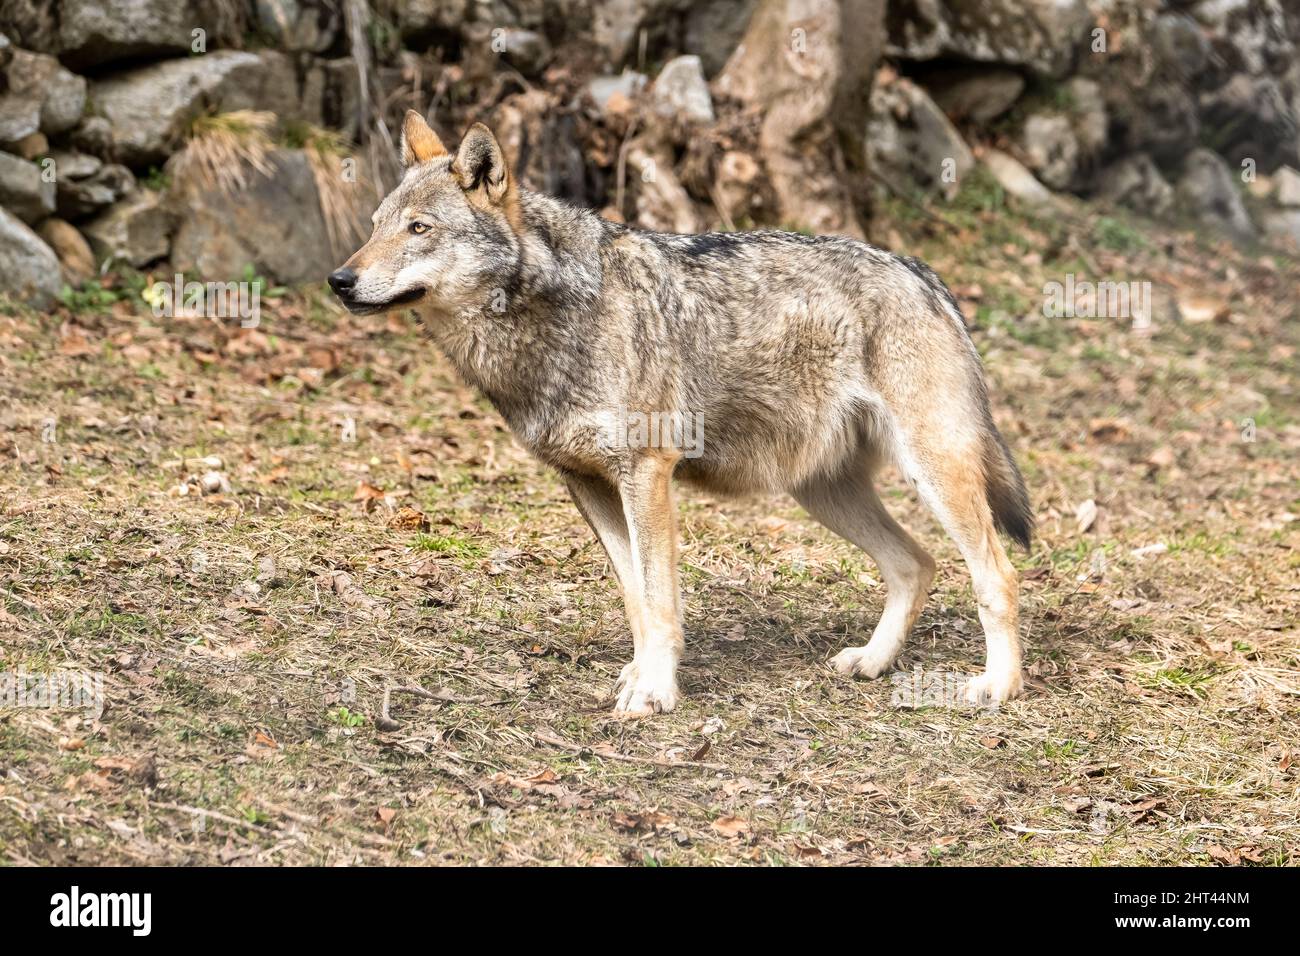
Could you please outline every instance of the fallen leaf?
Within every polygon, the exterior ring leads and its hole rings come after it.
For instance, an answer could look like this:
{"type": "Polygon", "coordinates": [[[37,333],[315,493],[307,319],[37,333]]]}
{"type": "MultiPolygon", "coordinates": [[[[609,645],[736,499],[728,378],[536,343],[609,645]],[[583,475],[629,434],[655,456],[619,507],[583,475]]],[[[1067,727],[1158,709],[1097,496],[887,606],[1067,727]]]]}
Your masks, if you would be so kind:
{"type": "Polygon", "coordinates": [[[714,831],[728,838],[734,838],[746,835],[751,831],[750,824],[743,818],[732,815],[727,815],[714,820],[711,825],[714,831]]]}

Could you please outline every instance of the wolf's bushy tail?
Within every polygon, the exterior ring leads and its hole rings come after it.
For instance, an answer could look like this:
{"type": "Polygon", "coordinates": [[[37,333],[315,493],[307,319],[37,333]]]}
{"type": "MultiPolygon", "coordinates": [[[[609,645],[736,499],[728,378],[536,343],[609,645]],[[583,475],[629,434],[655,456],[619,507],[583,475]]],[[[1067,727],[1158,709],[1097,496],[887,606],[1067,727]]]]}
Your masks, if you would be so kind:
{"type": "Polygon", "coordinates": [[[984,461],[985,493],[996,527],[1026,549],[1030,550],[1034,529],[1034,515],[1024,481],[1005,441],[994,425],[989,420],[985,438],[984,461]]]}

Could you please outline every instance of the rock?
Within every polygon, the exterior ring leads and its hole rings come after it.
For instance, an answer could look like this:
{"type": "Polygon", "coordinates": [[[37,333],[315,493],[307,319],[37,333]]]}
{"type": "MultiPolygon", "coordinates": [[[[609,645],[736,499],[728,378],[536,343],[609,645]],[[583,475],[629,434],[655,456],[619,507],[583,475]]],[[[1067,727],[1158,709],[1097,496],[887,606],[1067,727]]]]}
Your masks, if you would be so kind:
{"type": "Polygon", "coordinates": [[[886,21],[888,33],[887,54],[906,59],[928,60],[943,56],[1026,67],[1043,76],[1058,77],[1069,75],[1075,62],[1086,50],[1091,19],[1086,0],[897,0],[888,4],[886,21]]]}
{"type": "Polygon", "coordinates": [[[1024,77],[1018,71],[994,66],[985,68],[973,67],[953,67],[925,73],[922,82],[939,107],[955,122],[968,121],[978,124],[985,124],[1004,114],[1018,99],[1025,87],[1024,77]]]}
{"type": "Polygon", "coordinates": [[[91,154],[100,159],[106,161],[114,159],[114,140],[112,124],[105,118],[98,116],[83,116],[82,120],[67,136],[68,143],[72,148],[91,154]]]}
{"type": "Polygon", "coordinates": [[[40,131],[40,102],[28,96],[20,95],[10,92],[0,97],[0,145],[14,144],[40,131]]]}
{"type": "Polygon", "coordinates": [[[1164,178],[1149,155],[1140,153],[1125,157],[1110,166],[1100,174],[1098,194],[1101,198],[1124,206],[1149,217],[1156,218],[1166,215],[1173,205],[1174,189],[1164,178]]]}
{"type": "Polygon", "coordinates": [[[1219,90],[1201,95],[1199,103],[1201,124],[1205,141],[1213,143],[1216,150],[1236,166],[1250,158],[1261,171],[1271,171],[1281,164],[1297,160],[1297,119],[1277,79],[1272,77],[1254,77],[1237,73],[1219,90]]]}
{"type": "Polygon", "coordinates": [[[57,35],[58,3],[53,0],[3,0],[0,4],[0,28],[5,31],[7,41],[19,47],[51,53],[57,53],[57,35]]]}
{"type": "Polygon", "coordinates": [[[1008,194],[1023,202],[1033,205],[1047,205],[1055,202],[1055,198],[1034,176],[1026,167],[1009,155],[996,149],[987,149],[982,156],[981,160],[996,180],[1008,194]]]}
{"type": "Polygon", "coordinates": [[[90,245],[76,228],[62,219],[49,218],[42,223],[38,230],[39,237],[55,252],[61,267],[64,283],[77,288],[95,275],[95,259],[90,245]]]}
{"type": "Polygon", "coordinates": [[[136,186],[136,179],[127,167],[117,164],[101,164],[99,168],[83,178],[77,178],[59,168],[57,207],[59,215],[69,220],[79,220],[96,213],[120,200],[134,191],[136,186]]]}
{"type": "Polygon", "coordinates": [[[502,56],[524,76],[535,77],[541,74],[551,56],[550,44],[542,34],[532,30],[498,27],[491,32],[491,48],[502,56]]]}
{"type": "Polygon", "coordinates": [[[902,77],[896,77],[891,82],[878,84],[872,94],[865,141],[867,167],[882,177],[892,188],[908,182],[952,199],[960,189],[960,181],[974,166],[974,159],[968,146],[943,112],[921,87],[902,77]]]}
{"type": "Polygon", "coordinates": [[[0,100],[0,143],[14,143],[38,131],[51,136],[67,131],[79,122],[86,100],[86,81],[67,70],[54,57],[17,49],[12,51],[12,61],[6,71],[9,78],[8,89],[0,100]]]}
{"type": "Polygon", "coordinates": [[[7,72],[8,67],[13,60],[14,52],[14,48],[9,38],[4,34],[0,32],[0,91],[3,91],[7,86],[8,81],[7,72]]]}
{"type": "Polygon", "coordinates": [[[684,55],[672,59],[665,65],[656,79],[652,91],[652,101],[654,109],[659,115],[667,117],[680,117],[690,122],[707,123],[715,122],[712,99],[704,76],[700,57],[692,55],[684,55]]]}
{"type": "Polygon", "coordinates": [[[1096,168],[1096,160],[1106,151],[1109,135],[1109,116],[1100,87],[1095,81],[1084,77],[1073,77],[1059,88],[1060,107],[1031,113],[1024,121],[1018,135],[1020,150],[1028,168],[1050,189],[1082,191],[1096,168]]]}
{"type": "Polygon", "coordinates": [[[351,57],[343,57],[338,59],[317,61],[317,65],[324,73],[324,99],[321,112],[325,125],[339,130],[351,140],[356,141],[360,120],[360,82],[355,60],[351,57]]]}
{"type": "Polygon", "coordinates": [[[1300,250],[1300,209],[1285,209],[1266,213],[1263,217],[1263,226],[1266,233],[1273,238],[1292,243],[1300,250]]]}
{"type": "Polygon", "coordinates": [[[34,132],[23,138],[13,145],[12,151],[17,155],[26,160],[33,161],[49,152],[49,145],[47,137],[42,132],[34,132]]]}
{"type": "Polygon", "coordinates": [[[630,101],[645,88],[648,78],[643,74],[626,69],[620,76],[598,76],[591,79],[587,85],[586,91],[598,108],[604,111],[621,96],[623,101],[630,101]]]}
{"type": "Polygon", "coordinates": [[[1029,169],[1034,172],[1039,180],[1051,189],[1066,190],[1074,180],[1079,160],[1079,145],[1070,121],[1065,115],[1040,113],[1029,116],[1021,130],[1020,143],[1029,169]]]}
{"type": "Polygon", "coordinates": [[[59,0],[57,50],[59,57],[72,68],[82,70],[121,60],[194,53],[194,29],[204,29],[204,47],[212,49],[219,45],[223,36],[238,29],[238,23],[222,23],[222,8],[197,0],[59,0]]]}
{"type": "Polygon", "coordinates": [[[845,50],[863,37],[843,28],[846,22],[854,23],[875,5],[856,0],[799,0],[797,33],[791,31],[787,0],[760,0],[741,42],[714,83],[715,93],[737,100],[761,120],[757,138],[758,158],[766,172],[776,204],[773,212],[785,226],[863,238],[863,233],[853,199],[837,170],[847,165],[861,166],[866,158],[861,152],[846,154],[840,142],[862,139],[861,113],[856,113],[857,133],[841,128],[840,122],[855,114],[843,108],[844,87],[853,87],[851,99],[869,90],[875,64],[866,67],[862,52],[845,50]]]}
{"type": "Polygon", "coordinates": [[[1189,11],[1209,36],[1213,54],[1227,74],[1244,73],[1253,76],[1282,73],[1295,55],[1295,48],[1287,30],[1287,17],[1279,0],[1201,0],[1189,11]]]}
{"type": "Polygon", "coordinates": [[[126,166],[139,167],[160,162],[174,149],[182,135],[186,124],[205,109],[240,108],[226,105],[227,101],[250,102],[249,89],[258,90],[267,73],[263,60],[254,54],[234,51],[217,51],[193,58],[164,61],[117,74],[92,82],[90,95],[97,111],[112,125],[112,149],[126,166]]]}
{"type": "Polygon", "coordinates": [[[1157,16],[1150,29],[1149,38],[1152,56],[1161,69],[1189,84],[1202,83],[1203,73],[1210,61],[1212,53],[1209,39],[1204,30],[1192,17],[1180,12],[1169,12],[1157,16]]]}
{"type": "Polygon", "coordinates": [[[712,0],[712,2],[692,4],[687,12],[682,49],[700,58],[703,71],[708,76],[713,76],[723,69],[728,58],[741,40],[758,0],[712,0]]]}
{"type": "Polygon", "coordinates": [[[25,302],[34,308],[47,308],[54,303],[61,289],[59,260],[51,248],[25,224],[5,209],[0,207],[0,290],[25,302]]]}
{"type": "Polygon", "coordinates": [[[1274,176],[1274,189],[1276,200],[1279,205],[1286,207],[1300,207],[1300,172],[1288,166],[1283,166],[1278,169],[1274,176]]]}
{"type": "Polygon", "coordinates": [[[1119,148],[1125,152],[1147,152],[1163,165],[1175,165],[1186,154],[1189,144],[1197,142],[1200,136],[1200,121],[1194,96],[1181,83],[1167,80],[1154,80],[1148,84],[1135,88],[1124,86],[1113,87],[1107,104],[1114,117],[1119,148]]]}
{"type": "Polygon", "coordinates": [[[1236,242],[1247,242],[1255,236],[1255,227],[1246,211],[1234,177],[1222,158],[1208,149],[1199,148],[1192,151],[1187,160],[1177,186],[1177,196],[1181,204],[1200,221],[1226,234],[1236,242]]]}
{"type": "Polygon", "coordinates": [[[272,112],[282,121],[300,121],[316,125],[323,125],[323,106],[326,93],[327,73],[318,63],[312,63],[306,70],[300,70],[294,58],[276,50],[261,50],[257,55],[257,67],[232,73],[228,82],[222,84],[217,91],[220,112],[239,110],[263,110],[272,112]]]}
{"type": "Polygon", "coordinates": [[[136,268],[142,268],[168,255],[171,218],[163,205],[159,193],[142,188],[116,204],[83,226],[82,230],[94,251],[98,262],[124,262],[136,268]]]}
{"type": "Polygon", "coordinates": [[[257,21],[262,30],[275,40],[276,47],[284,50],[322,53],[332,45],[342,25],[341,4],[327,0],[255,0],[257,21]]]}
{"type": "Polygon", "coordinates": [[[79,122],[86,103],[87,85],[85,79],[72,73],[51,57],[16,50],[14,60],[9,69],[12,90],[19,90],[20,84],[13,81],[14,75],[21,74],[26,83],[20,85],[41,94],[41,132],[52,136],[69,130],[79,122]]]}
{"type": "MultiPolygon", "coordinates": [[[[268,177],[248,170],[248,187],[234,194],[175,179],[166,199],[170,207],[177,211],[178,227],[173,240],[171,260],[176,270],[209,280],[240,279],[247,267],[275,282],[290,284],[321,280],[337,266],[345,252],[332,249],[313,170],[305,151],[283,149],[267,154],[273,171],[268,177]]],[[[358,199],[357,214],[358,226],[373,210],[358,199]]],[[[360,181],[351,188],[363,189],[360,181]]]]}
{"type": "Polygon", "coordinates": [[[103,162],[96,156],[71,150],[57,149],[48,153],[48,158],[52,161],[57,184],[58,180],[82,180],[94,175],[104,166],[103,162]]]}
{"type": "Polygon", "coordinates": [[[41,167],[34,163],[6,153],[0,153],[0,204],[28,224],[35,223],[55,212],[55,183],[43,176],[41,167]]]}

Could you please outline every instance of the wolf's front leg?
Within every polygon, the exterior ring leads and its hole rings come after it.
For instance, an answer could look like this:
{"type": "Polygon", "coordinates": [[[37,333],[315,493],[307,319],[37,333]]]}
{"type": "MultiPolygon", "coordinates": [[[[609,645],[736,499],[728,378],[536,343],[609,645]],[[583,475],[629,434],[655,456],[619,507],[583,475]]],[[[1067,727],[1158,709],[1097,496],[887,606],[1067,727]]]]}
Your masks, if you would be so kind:
{"type": "Polygon", "coordinates": [[[621,493],[631,552],[631,580],[625,583],[624,590],[629,619],[636,635],[638,621],[640,633],[633,661],[622,671],[615,711],[642,714],[671,711],[677,702],[676,670],[684,649],[677,567],[677,531],[670,481],[677,455],[647,448],[635,458],[622,482],[621,493]]]}

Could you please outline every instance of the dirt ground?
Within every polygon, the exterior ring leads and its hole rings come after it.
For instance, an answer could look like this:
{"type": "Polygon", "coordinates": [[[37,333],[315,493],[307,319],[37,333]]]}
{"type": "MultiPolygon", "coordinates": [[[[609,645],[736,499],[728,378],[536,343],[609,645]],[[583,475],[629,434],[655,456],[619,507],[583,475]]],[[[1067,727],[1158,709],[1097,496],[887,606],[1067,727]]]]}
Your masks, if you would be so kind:
{"type": "Polygon", "coordinates": [[[996,194],[974,192],[942,212],[946,225],[900,202],[889,244],[929,260],[957,291],[985,358],[998,421],[1027,477],[1041,529],[1031,554],[1018,553],[1029,693],[996,711],[948,706],[945,687],[982,664],[983,642],[964,566],[934,521],[892,475],[885,500],[940,561],[934,591],[893,678],[866,682],[831,674],[826,658],[870,634],[884,594],[874,564],[785,499],[716,501],[684,493],[681,511],[688,646],[680,708],[649,720],[614,720],[608,693],[632,647],[602,553],[554,476],[532,461],[404,316],[351,319],[314,290],[268,297],[256,330],[229,320],[155,318],[139,296],[141,277],[120,277],[48,317],[5,308],[0,324],[0,667],[35,674],[67,669],[103,674],[103,712],[0,706],[0,860],[10,863],[191,864],[1291,864],[1297,863],[1300,672],[1300,421],[1296,392],[1300,263],[1078,209],[1045,219],[1010,215],[996,194]],[[1044,317],[1043,284],[1078,278],[1152,281],[1154,308],[1149,329],[1123,318],[1044,317]],[[211,468],[230,484],[204,495],[199,480],[211,468]]]}

